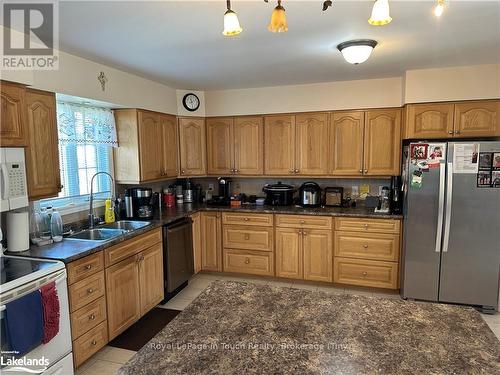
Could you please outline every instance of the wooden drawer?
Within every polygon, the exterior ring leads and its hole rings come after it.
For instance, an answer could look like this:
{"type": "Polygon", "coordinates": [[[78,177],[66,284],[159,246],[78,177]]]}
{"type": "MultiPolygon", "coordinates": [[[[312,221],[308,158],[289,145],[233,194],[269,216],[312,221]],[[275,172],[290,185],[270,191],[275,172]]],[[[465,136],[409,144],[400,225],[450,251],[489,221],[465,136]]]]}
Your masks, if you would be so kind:
{"type": "Polygon", "coordinates": [[[93,328],[100,323],[106,320],[106,301],[104,296],[103,296],[71,314],[71,328],[72,336],[73,340],[79,337],[86,332],[93,328]]]}
{"type": "Polygon", "coordinates": [[[273,251],[273,227],[259,227],[231,226],[224,226],[223,231],[223,245],[225,248],[242,249],[266,251],[273,251]]]}
{"type": "Polygon", "coordinates": [[[305,228],[312,229],[332,229],[332,218],[324,216],[302,215],[276,215],[276,226],[283,227],[305,228]]]}
{"type": "Polygon", "coordinates": [[[335,225],[335,230],[340,230],[361,232],[382,233],[389,233],[400,234],[400,220],[390,219],[380,219],[358,218],[336,218],[335,225]]]}
{"type": "Polygon", "coordinates": [[[244,250],[224,249],[224,272],[231,272],[261,275],[267,275],[274,276],[274,271],[273,254],[269,252],[264,252],[244,250]]]}
{"type": "Polygon", "coordinates": [[[398,282],[397,278],[398,274],[398,263],[389,262],[354,259],[335,257],[334,260],[334,282],[338,283],[381,288],[394,289],[398,289],[398,282]]]}
{"type": "Polygon", "coordinates": [[[103,251],[90,255],[70,263],[67,266],[68,286],[78,281],[82,280],[91,275],[100,271],[104,269],[104,264],[103,251]]]}
{"type": "Polygon", "coordinates": [[[138,253],[162,241],[162,235],[161,228],[158,228],[149,232],[113,246],[105,250],[105,266],[107,267],[138,253]]]}
{"type": "Polygon", "coordinates": [[[222,212],[222,224],[230,224],[254,226],[273,226],[273,215],[271,214],[234,213],[222,212]]]}
{"type": "Polygon", "coordinates": [[[335,231],[335,244],[334,246],[335,256],[363,259],[381,260],[390,261],[398,261],[399,257],[399,235],[393,234],[371,233],[346,232],[342,231],[335,231]]]}
{"type": "Polygon", "coordinates": [[[94,328],[83,335],[77,339],[73,341],[73,352],[75,367],[79,366],[97,352],[108,343],[108,337],[106,321],[104,321],[94,328]]]}
{"type": "Polygon", "coordinates": [[[86,279],[69,286],[69,291],[70,313],[75,311],[104,295],[105,291],[105,285],[104,272],[100,272],[90,276],[86,279]]]}

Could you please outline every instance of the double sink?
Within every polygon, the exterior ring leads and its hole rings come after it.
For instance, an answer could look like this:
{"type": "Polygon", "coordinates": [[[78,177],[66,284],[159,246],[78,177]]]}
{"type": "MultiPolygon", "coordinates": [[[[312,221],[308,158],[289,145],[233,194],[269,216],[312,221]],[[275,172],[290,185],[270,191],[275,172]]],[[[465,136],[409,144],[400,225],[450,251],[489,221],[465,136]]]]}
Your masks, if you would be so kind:
{"type": "Polygon", "coordinates": [[[87,229],[69,236],[65,239],[72,240],[82,240],[103,242],[106,241],[111,240],[119,236],[142,228],[147,226],[151,224],[150,222],[140,221],[121,220],[113,223],[105,224],[95,228],[87,229]]]}

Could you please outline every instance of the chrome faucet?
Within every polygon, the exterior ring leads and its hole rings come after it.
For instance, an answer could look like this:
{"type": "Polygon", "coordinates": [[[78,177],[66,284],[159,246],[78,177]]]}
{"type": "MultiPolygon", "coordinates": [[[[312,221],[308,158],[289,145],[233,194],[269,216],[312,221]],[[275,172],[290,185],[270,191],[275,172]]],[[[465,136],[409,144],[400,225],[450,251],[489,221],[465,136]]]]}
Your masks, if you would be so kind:
{"type": "Polygon", "coordinates": [[[102,174],[106,175],[110,178],[111,184],[112,194],[111,199],[114,197],[115,193],[115,189],[114,180],[112,176],[109,173],[101,171],[94,174],[91,179],[90,188],[90,204],[88,217],[89,223],[89,228],[93,228],[94,226],[95,218],[93,206],[93,185],[94,179],[97,175],[102,174]]]}

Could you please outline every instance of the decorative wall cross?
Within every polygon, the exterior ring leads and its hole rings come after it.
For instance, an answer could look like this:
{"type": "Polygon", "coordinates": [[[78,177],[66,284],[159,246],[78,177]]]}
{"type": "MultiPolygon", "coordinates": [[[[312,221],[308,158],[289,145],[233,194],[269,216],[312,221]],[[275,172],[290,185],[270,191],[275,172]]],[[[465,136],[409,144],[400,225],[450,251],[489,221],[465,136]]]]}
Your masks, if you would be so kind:
{"type": "Polygon", "coordinates": [[[105,87],[106,83],[108,80],[103,71],[101,71],[97,78],[101,85],[102,91],[105,91],[105,87]]]}

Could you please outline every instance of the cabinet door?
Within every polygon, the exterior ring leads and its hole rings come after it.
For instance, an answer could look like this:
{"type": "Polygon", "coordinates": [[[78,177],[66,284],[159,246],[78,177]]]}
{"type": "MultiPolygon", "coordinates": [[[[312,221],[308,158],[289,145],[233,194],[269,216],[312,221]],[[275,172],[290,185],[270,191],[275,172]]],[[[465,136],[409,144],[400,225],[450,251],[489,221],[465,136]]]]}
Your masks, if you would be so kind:
{"type": "Polygon", "coordinates": [[[201,254],[202,250],[201,231],[201,213],[196,213],[191,216],[191,218],[193,221],[192,225],[193,241],[193,252],[194,272],[197,273],[201,270],[201,254]]]}
{"type": "Polygon", "coordinates": [[[160,114],[160,121],[162,129],[163,139],[163,176],[168,177],[176,177],[178,174],[178,160],[177,127],[177,121],[175,116],[170,115],[166,115],[160,114]]]}
{"type": "Polygon", "coordinates": [[[477,101],[475,102],[471,102],[457,103],[455,106],[455,136],[460,137],[477,137],[500,136],[500,101],[477,101]]]}
{"type": "Polygon", "coordinates": [[[181,176],[185,176],[202,175],[206,174],[206,145],[205,124],[203,118],[179,118],[180,167],[181,171],[180,172],[181,176]]]}
{"type": "Polygon", "coordinates": [[[141,181],[148,181],[162,178],[163,164],[163,140],[162,125],[158,114],[153,112],[143,111],[138,111],[139,146],[141,181]]]}
{"type": "Polygon", "coordinates": [[[290,115],[282,115],[278,116],[265,116],[265,139],[264,144],[265,160],[264,173],[267,175],[285,175],[294,174],[295,150],[295,117],[290,115]]]}
{"type": "Polygon", "coordinates": [[[303,230],[303,257],[304,279],[307,280],[317,281],[332,282],[333,268],[333,250],[332,231],[326,230],[303,230]]]}
{"type": "Polygon", "coordinates": [[[221,237],[221,226],[220,213],[212,212],[205,212],[201,214],[201,226],[202,240],[201,263],[202,270],[215,271],[222,271],[221,237]]]}
{"type": "Polygon", "coordinates": [[[207,173],[214,175],[227,175],[232,173],[234,168],[233,135],[233,118],[210,118],[206,120],[207,148],[207,173]]]}
{"type": "Polygon", "coordinates": [[[140,315],[143,316],[145,314],[163,300],[164,296],[163,257],[163,247],[162,243],[158,243],[139,254],[139,273],[140,295],[140,315]]]}
{"type": "Polygon", "coordinates": [[[44,198],[57,196],[61,188],[58,145],[58,139],[56,117],[56,110],[55,95],[52,93],[33,90],[27,90],[26,94],[27,116],[27,122],[29,141],[26,150],[26,159],[28,190],[30,199],[38,198],[44,198]]]}
{"type": "Polygon", "coordinates": [[[264,131],[263,121],[263,117],[236,117],[234,120],[233,132],[234,138],[234,162],[235,174],[240,175],[262,175],[263,171],[264,149],[263,145],[264,139],[263,135],[264,131]]]}
{"type": "Polygon", "coordinates": [[[297,279],[303,279],[303,248],[301,230],[296,228],[282,228],[276,227],[276,242],[275,246],[276,258],[276,276],[281,277],[297,279]]]}
{"type": "Polygon", "coordinates": [[[364,175],[399,175],[400,165],[401,135],[401,109],[388,109],[386,110],[374,110],[366,112],[364,142],[364,175]]]}
{"type": "Polygon", "coordinates": [[[15,84],[7,83],[2,80],[0,85],[1,91],[1,107],[0,114],[1,118],[0,129],[0,147],[21,147],[27,145],[27,133],[25,121],[25,90],[24,86],[15,84]]]}
{"type": "Polygon", "coordinates": [[[364,112],[336,112],[331,115],[331,123],[329,129],[329,154],[328,158],[330,163],[330,174],[335,175],[362,175],[363,142],[364,122],[364,112]]]}
{"type": "Polygon", "coordinates": [[[327,175],[328,171],[328,129],[329,113],[310,113],[308,114],[301,114],[296,116],[296,160],[295,165],[296,169],[296,173],[303,175],[327,175]]]}
{"type": "Polygon", "coordinates": [[[406,127],[405,138],[409,139],[414,138],[420,139],[421,138],[442,138],[451,137],[453,133],[454,109],[454,103],[427,103],[425,104],[411,104],[406,106],[406,127]]]}
{"type": "Polygon", "coordinates": [[[139,256],[135,255],[128,258],[106,269],[106,288],[109,336],[110,340],[118,335],[140,318],[140,295],[139,272],[138,262],[139,256]]]}

